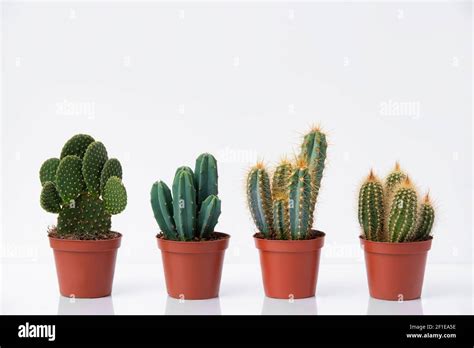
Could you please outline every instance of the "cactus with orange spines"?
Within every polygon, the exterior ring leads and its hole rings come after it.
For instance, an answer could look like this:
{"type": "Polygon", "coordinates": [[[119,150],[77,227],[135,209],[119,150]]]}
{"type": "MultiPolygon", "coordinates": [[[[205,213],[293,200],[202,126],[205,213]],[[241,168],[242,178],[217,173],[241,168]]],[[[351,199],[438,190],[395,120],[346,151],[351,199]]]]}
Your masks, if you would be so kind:
{"type": "Polygon", "coordinates": [[[428,193],[420,203],[417,192],[412,182],[406,173],[402,172],[397,162],[394,169],[387,177],[384,186],[372,171],[362,185],[359,192],[359,221],[364,238],[373,241],[397,243],[425,240],[429,238],[434,222],[435,212],[428,193]]]}
{"type": "Polygon", "coordinates": [[[327,143],[325,134],[318,128],[313,128],[304,137],[300,153],[294,162],[283,159],[276,168],[271,179],[265,166],[260,162],[250,169],[247,178],[247,199],[249,208],[256,227],[263,236],[268,239],[307,239],[312,237],[312,227],[314,219],[314,210],[321,183],[325,163],[327,143]]]}

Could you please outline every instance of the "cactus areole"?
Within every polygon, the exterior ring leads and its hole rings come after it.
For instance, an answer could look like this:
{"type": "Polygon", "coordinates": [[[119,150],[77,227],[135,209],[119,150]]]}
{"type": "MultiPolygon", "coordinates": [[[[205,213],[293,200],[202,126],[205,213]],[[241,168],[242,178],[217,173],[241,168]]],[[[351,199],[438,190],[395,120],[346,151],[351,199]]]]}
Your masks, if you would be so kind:
{"type": "Polygon", "coordinates": [[[127,193],[122,181],[122,168],[118,159],[110,158],[104,145],[87,134],[77,134],[68,140],[63,147],[59,157],[47,159],[40,168],[39,175],[42,187],[40,202],[43,209],[51,213],[58,214],[57,224],[49,230],[49,240],[54,252],[60,291],[63,296],[93,298],[111,295],[117,250],[121,242],[121,234],[111,230],[111,216],[122,212],[127,204],[127,193]]]}

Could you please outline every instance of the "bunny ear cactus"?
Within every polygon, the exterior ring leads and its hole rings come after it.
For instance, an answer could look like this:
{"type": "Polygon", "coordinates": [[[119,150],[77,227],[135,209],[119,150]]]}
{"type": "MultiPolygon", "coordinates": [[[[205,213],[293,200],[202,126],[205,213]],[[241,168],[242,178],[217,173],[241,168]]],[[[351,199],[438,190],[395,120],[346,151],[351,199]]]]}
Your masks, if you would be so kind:
{"type": "Polygon", "coordinates": [[[221,202],[217,195],[218,191],[217,184],[217,162],[211,154],[200,154],[196,161],[195,171],[186,166],[179,167],[176,171],[172,187],[172,194],[168,186],[162,181],[158,181],[153,184],[150,195],[150,201],[155,218],[165,239],[186,241],[197,240],[206,240],[211,238],[221,213],[221,202]]]}
{"type": "Polygon", "coordinates": [[[94,140],[91,136],[83,134],[77,134],[67,141],[61,152],[60,158],[51,158],[45,161],[40,169],[40,180],[43,187],[41,192],[40,201],[41,205],[46,211],[59,214],[56,228],[58,235],[71,237],[77,239],[96,239],[105,238],[110,231],[111,223],[111,215],[120,213],[125,209],[127,202],[127,195],[126,190],[121,180],[122,170],[119,161],[115,159],[107,166],[107,153],[103,144],[94,140]],[[101,180],[104,182],[101,190],[101,180]]]}
{"type": "Polygon", "coordinates": [[[403,173],[397,163],[394,170],[388,175],[383,186],[371,171],[370,175],[362,185],[359,192],[359,222],[365,239],[373,241],[397,243],[425,240],[429,238],[434,221],[435,211],[427,194],[422,202],[418,202],[418,195],[414,186],[407,174],[403,173]]]}
{"type": "Polygon", "coordinates": [[[260,162],[250,169],[247,178],[247,201],[254,222],[259,232],[267,239],[309,239],[313,237],[312,229],[314,218],[314,212],[323,174],[325,164],[327,147],[326,136],[319,128],[314,128],[305,135],[301,147],[301,152],[294,163],[284,159],[277,165],[271,180],[265,166],[260,162]]]}

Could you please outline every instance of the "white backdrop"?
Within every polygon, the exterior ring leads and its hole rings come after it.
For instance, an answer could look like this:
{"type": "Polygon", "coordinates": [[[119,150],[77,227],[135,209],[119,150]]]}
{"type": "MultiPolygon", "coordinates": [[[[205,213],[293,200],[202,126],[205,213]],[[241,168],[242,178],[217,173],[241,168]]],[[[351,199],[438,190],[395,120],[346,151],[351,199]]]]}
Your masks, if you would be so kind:
{"type": "Polygon", "coordinates": [[[399,160],[423,193],[429,189],[438,209],[430,263],[471,263],[472,257],[472,125],[471,114],[472,40],[470,3],[364,3],[288,2],[182,3],[125,1],[76,3],[6,2],[2,4],[2,242],[2,263],[54,263],[45,230],[57,218],[39,207],[39,167],[46,158],[58,156],[63,143],[75,133],[88,133],[106,144],[110,156],[121,159],[129,200],[127,211],[113,218],[113,228],[124,235],[118,263],[160,264],[161,260],[154,237],[158,230],[149,203],[149,189],[158,178],[170,183],[175,169],[181,165],[192,165],[201,152],[212,152],[218,159],[222,212],[217,230],[233,235],[226,259],[227,264],[259,263],[251,235],[255,232],[245,204],[244,180],[247,169],[258,157],[273,165],[281,156],[296,151],[301,136],[313,123],[322,125],[331,143],[314,225],[328,234],[321,265],[336,263],[362,263],[356,208],[357,186],[372,166],[382,176],[399,160]]]}

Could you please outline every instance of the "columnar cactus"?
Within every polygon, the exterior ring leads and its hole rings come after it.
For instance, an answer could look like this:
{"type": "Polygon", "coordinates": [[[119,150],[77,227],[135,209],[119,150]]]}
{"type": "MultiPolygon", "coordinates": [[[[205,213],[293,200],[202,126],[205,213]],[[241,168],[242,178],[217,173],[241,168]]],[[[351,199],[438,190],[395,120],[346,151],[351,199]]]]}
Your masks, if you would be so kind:
{"type": "Polygon", "coordinates": [[[221,201],[217,196],[218,188],[217,160],[210,154],[204,153],[197,158],[194,172],[190,167],[185,166],[177,168],[172,187],[172,193],[168,186],[162,181],[158,181],[153,184],[150,195],[150,200],[156,221],[165,239],[186,241],[197,240],[205,240],[210,238],[221,214],[221,201]]]}
{"type": "Polygon", "coordinates": [[[415,188],[407,174],[402,171],[397,162],[394,169],[387,177],[384,185],[376,178],[372,171],[362,185],[359,192],[359,221],[363,235],[367,240],[393,243],[425,240],[429,239],[434,220],[434,209],[427,193],[422,202],[418,202],[418,196],[415,188]]]}
{"type": "Polygon", "coordinates": [[[284,159],[277,165],[271,181],[267,170],[261,161],[251,168],[247,176],[247,202],[254,222],[259,232],[267,239],[306,239],[311,238],[315,205],[320,187],[325,164],[327,144],[325,134],[318,128],[314,128],[304,136],[301,152],[294,163],[284,159]]]}
{"type": "Polygon", "coordinates": [[[108,159],[106,150],[103,144],[94,140],[90,135],[78,134],[69,139],[63,147],[60,158],[51,158],[45,161],[40,169],[40,180],[43,187],[40,198],[41,205],[46,211],[59,214],[56,230],[59,236],[80,239],[96,239],[105,237],[110,232],[111,224],[111,215],[118,214],[125,209],[127,202],[127,194],[122,181],[122,169],[120,163],[117,159],[108,159]]]}

